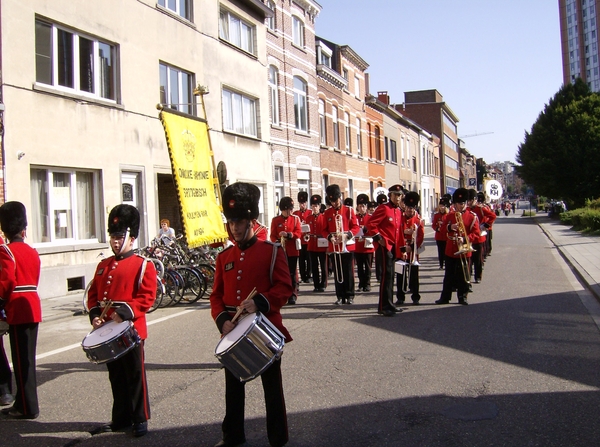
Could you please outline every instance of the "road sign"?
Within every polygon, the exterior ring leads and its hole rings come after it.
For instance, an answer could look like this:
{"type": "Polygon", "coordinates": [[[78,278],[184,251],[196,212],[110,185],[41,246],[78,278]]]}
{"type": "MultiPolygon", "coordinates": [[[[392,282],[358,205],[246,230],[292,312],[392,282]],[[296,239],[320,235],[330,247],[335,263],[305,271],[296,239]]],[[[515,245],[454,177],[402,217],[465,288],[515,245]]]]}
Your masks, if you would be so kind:
{"type": "Polygon", "coordinates": [[[503,188],[500,182],[496,180],[488,180],[485,185],[485,190],[487,195],[490,199],[490,201],[496,200],[500,200],[503,195],[503,188]]]}
{"type": "Polygon", "coordinates": [[[469,186],[471,187],[475,187],[477,183],[476,184],[477,180],[476,178],[469,178],[468,181],[469,186]]]}

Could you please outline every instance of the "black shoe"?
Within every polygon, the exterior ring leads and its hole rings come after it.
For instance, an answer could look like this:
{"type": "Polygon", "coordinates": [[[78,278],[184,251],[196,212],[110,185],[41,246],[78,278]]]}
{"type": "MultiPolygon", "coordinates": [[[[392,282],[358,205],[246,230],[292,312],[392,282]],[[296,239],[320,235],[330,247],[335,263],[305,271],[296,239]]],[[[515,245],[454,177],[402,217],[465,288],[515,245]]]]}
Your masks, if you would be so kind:
{"type": "Polygon", "coordinates": [[[480,280],[478,279],[474,279],[474,283],[476,284],[480,282],[480,280]]]}
{"type": "Polygon", "coordinates": [[[365,292],[369,292],[371,291],[371,287],[369,286],[365,286],[367,287],[364,287],[363,291],[365,292]]]}
{"type": "Polygon", "coordinates": [[[348,298],[347,300],[347,304],[351,305],[352,303],[353,305],[353,298],[348,298]]]}
{"type": "Polygon", "coordinates": [[[321,293],[325,292],[325,289],[323,288],[319,288],[318,287],[317,292],[321,293]]]}
{"type": "Polygon", "coordinates": [[[35,419],[39,417],[39,413],[29,414],[24,414],[19,411],[13,407],[9,407],[9,408],[4,409],[0,412],[6,417],[12,419],[35,419]]]}
{"type": "Polygon", "coordinates": [[[449,304],[449,301],[447,300],[439,299],[435,301],[435,304],[449,304]]]}
{"type": "Polygon", "coordinates": [[[341,299],[337,299],[335,303],[333,304],[337,305],[341,305],[342,304],[342,300],[341,299]]]}
{"type": "Polygon", "coordinates": [[[244,441],[240,443],[229,443],[222,440],[213,447],[241,447],[246,445],[246,442],[244,441]]]}
{"type": "Polygon", "coordinates": [[[313,290],[313,293],[315,293],[319,292],[319,289],[315,287],[313,290]]]}
{"type": "Polygon", "coordinates": [[[6,406],[12,404],[14,401],[14,396],[11,394],[4,394],[0,396],[0,405],[2,406],[6,406]]]}
{"type": "Polygon", "coordinates": [[[295,305],[296,303],[296,297],[294,296],[292,296],[288,299],[287,304],[291,305],[295,305]]]}
{"type": "Polygon", "coordinates": [[[404,300],[397,299],[395,303],[393,303],[397,306],[402,305],[404,304],[404,300]]]}
{"type": "Polygon", "coordinates": [[[91,431],[90,432],[91,435],[96,435],[102,433],[107,433],[119,431],[126,429],[131,428],[131,424],[119,424],[112,423],[108,424],[105,424],[98,427],[97,427],[91,431]]]}
{"type": "Polygon", "coordinates": [[[143,422],[133,424],[133,426],[132,433],[134,437],[140,437],[146,435],[148,431],[147,422],[145,421],[143,422]]]}
{"type": "Polygon", "coordinates": [[[459,298],[458,303],[462,305],[468,305],[468,301],[467,301],[466,297],[464,298],[459,298]]]}
{"type": "Polygon", "coordinates": [[[420,295],[415,295],[411,296],[411,297],[413,304],[419,304],[420,298],[421,298],[420,295]]]}
{"type": "Polygon", "coordinates": [[[377,313],[387,317],[392,317],[394,316],[396,312],[388,309],[387,309],[377,313]]]}

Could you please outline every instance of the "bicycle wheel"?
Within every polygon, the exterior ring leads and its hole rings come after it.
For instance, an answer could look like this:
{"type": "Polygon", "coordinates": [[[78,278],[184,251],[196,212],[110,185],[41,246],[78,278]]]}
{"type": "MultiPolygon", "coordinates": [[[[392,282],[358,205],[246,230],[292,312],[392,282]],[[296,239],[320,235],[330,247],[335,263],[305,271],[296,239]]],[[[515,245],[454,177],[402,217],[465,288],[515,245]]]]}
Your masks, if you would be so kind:
{"type": "Polygon", "coordinates": [[[206,287],[205,294],[202,296],[207,299],[209,298],[212,291],[214,281],[215,267],[209,264],[200,264],[195,267],[202,275],[206,280],[206,287]]]}
{"type": "Polygon", "coordinates": [[[179,291],[182,286],[184,281],[182,276],[176,271],[170,268],[165,270],[164,278],[165,292],[160,307],[166,307],[175,303],[179,300],[179,291]]]}
{"type": "Polygon", "coordinates": [[[205,280],[197,271],[190,267],[180,266],[175,269],[184,277],[184,285],[180,292],[180,298],[177,302],[182,302],[188,304],[197,301],[202,295],[206,289],[206,284],[205,280]]]}
{"type": "Polygon", "coordinates": [[[156,295],[155,300],[153,304],[147,312],[148,313],[154,312],[161,305],[166,289],[165,285],[163,282],[163,278],[158,275],[157,276],[157,282],[156,295]]]}

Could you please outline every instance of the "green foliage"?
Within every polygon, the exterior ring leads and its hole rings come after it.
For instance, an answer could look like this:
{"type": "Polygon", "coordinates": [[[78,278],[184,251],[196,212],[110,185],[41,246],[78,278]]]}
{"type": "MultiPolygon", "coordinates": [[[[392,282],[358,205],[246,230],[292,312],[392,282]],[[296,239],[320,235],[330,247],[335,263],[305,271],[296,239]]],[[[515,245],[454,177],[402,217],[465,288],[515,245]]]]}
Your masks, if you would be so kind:
{"type": "Polygon", "coordinates": [[[590,232],[596,232],[600,231],[600,209],[584,208],[581,208],[565,212],[560,214],[561,223],[572,226],[574,230],[590,232]]]}
{"type": "Polygon", "coordinates": [[[526,132],[524,141],[519,147],[516,159],[521,164],[517,168],[518,173],[524,181],[535,189],[536,193],[562,200],[575,207],[583,206],[586,198],[595,196],[600,189],[600,95],[592,92],[584,82],[579,79],[575,83],[563,86],[544,108],[533,125],[530,133],[526,132]]]}

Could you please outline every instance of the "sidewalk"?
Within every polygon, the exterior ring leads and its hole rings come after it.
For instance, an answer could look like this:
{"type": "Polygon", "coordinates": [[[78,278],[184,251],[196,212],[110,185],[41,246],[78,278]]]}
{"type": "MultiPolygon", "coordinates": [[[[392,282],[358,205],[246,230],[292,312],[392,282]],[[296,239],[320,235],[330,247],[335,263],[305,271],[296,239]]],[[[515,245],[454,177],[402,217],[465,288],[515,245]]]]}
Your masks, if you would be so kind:
{"type": "MultiPolygon", "coordinates": [[[[533,218],[554,245],[556,246],[563,257],[596,298],[600,302],[600,237],[586,236],[572,230],[567,226],[561,224],[559,220],[550,219],[545,213],[533,218]]],[[[63,297],[50,298],[42,300],[43,321],[50,321],[58,319],[82,315],[83,308],[82,306],[83,290],[63,297]]]]}

